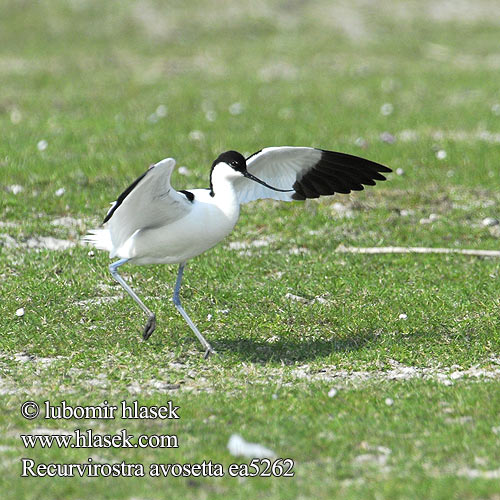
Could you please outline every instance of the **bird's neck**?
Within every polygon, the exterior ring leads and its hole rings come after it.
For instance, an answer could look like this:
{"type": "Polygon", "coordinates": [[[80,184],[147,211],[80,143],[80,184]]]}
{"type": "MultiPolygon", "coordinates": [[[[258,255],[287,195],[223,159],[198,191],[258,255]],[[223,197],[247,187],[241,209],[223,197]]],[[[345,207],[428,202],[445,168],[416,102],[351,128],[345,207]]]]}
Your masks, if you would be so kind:
{"type": "Polygon", "coordinates": [[[239,205],[237,194],[232,181],[225,179],[226,180],[211,181],[211,190],[210,194],[214,201],[218,205],[239,205]]]}
{"type": "Polygon", "coordinates": [[[233,184],[235,177],[232,170],[230,171],[226,169],[218,168],[214,168],[210,180],[210,194],[214,205],[215,205],[230,218],[238,217],[240,204],[238,199],[237,192],[233,184]]]}
{"type": "Polygon", "coordinates": [[[229,166],[223,163],[220,163],[213,167],[210,176],[210,195],[213,197],[224,198],[229,198],[236,197],[235,189],[232,182],[238,177],[238,174],[229,166]]]}

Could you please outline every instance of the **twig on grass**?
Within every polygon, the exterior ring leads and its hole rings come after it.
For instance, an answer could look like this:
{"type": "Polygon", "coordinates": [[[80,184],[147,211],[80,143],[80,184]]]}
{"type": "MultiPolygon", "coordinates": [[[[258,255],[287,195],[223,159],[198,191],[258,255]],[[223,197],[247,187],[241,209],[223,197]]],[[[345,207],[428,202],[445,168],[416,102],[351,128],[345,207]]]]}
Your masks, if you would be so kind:
{"type": "Polygon", "coordinates": [[[382,254],[401,253],[401,254],[408,253],[431,254],[429,253],[442,254],[460,254],[476,256],[496,257],[500,257],[500,251],[494,250],[467,249],[449,248],[416,247],[347,247],[343,245],[339,245],[336,250],[337,252],[342,253],[382,254]]]}

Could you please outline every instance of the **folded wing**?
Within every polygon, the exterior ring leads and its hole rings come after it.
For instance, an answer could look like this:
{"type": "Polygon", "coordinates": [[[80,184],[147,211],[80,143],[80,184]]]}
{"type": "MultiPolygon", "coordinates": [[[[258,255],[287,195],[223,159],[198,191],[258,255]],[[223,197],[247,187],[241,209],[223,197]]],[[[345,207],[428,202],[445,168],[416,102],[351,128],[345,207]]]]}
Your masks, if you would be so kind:
{"type": "Polygon", "coordinates": [[[138,231],[164,226],[187,215],[192,208],[191,202],[182,194],[176,191],[170,184],[170,178],[175,165],[175,159],[168,158],[152,166],[120,195],[109,211],[104,221],[109,232],[113,248],[116,251],[133,235],[138,231]]]}

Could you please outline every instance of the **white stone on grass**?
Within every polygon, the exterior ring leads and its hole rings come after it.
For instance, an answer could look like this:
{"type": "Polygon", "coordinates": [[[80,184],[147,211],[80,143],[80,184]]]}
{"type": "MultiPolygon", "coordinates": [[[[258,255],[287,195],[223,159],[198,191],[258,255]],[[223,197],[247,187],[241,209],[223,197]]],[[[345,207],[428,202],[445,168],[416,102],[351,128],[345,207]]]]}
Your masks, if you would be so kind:
{"type": "Polygon", "coordinates": [[[14,124],[18,124],[20,123],[22,119],[22,115],[18,108],[13,108],[10,113],[10,119],[13,125],[14,124]]]}
{"type": "Polygon", "coordinates": [[[166,105],[162,104],[160,104],[156,109],[155,114],[160,118],[162,118],[166,116],[168,111],[166,105]]]}
{"type": "Polygon", "coordinates": [[[217,115],[216,111],[212,110],[207,110],[205,113],[205,117],[207,121],[212,122],[216,121],[217,115]]]}
{"type": "Polygon", "coordinates": [[[396,137],[390,133],[386,131],[386,132],[381,133],[380,136],[381,141],[390,144],[394,144],[396,141],[396,137]]]}
{"type": "Polygon", "coordinates": [[[488,227],[499,225],[499,220],[492,217],[485,217],[482,222],[483,226],[488,227]]]}
{"type": "Polygon", "coordinates": [[[9,190],[12,194],[16,195],[24,191],[24,187],[20,185],[16,184],[14,184],[7,187],[8,192],[9,190]]]}
{"type": "Polygon", "coordinates": [[[24,316],[25,312],[24,308],[22,307],[20,308],[18,308],[15,313],[17,317],[21,317],[24,316]]]}
{"type": "Polygon", "coordinates": [[[368,144],[366,140],[362,137],[357,137],[354,142],[356,146],[357,146],[364,149],[365,148],[369,145],[368,144]]]}
{"type": "Polygon", "coordinates": [[[236,434],[232,434],[228,442],[227,447],[231,455],[236,456],[242,456],[250,459],[257,458],[273,458],[277,455],[271,450],[259,444],[255,443],[251,443],[244,440],[240,435],[236,434]]]}
{"type": "Polygon", "coordinates": [[[48,145],[48,143],[45,139],[41,140],[37,143],[37,148],[39,151],[43,151],[47,149],[48,145]]]}
{"type": "Polygon", "coordinates": [[[180,166],[177,170],[177,172],[181,175],[186,176],[190,175],[190,172],[188,168],[184,166],[180,166]]]}
{"type": "Polygon", "coordinates": [[[198,130],[194,130],[189,133],[189,139],[195,141],[202,141],[205,137],[204,133],[202,131],[198,130]]]}
{"type": "Polygon", "coordinates": [[[335,397],[337,395],[338,391],[336,388],[331,388],[328,393],[328,397],[331,398],[335,397]]]}
{"type": "Polygon", "coordinates": [[[241,114],[244,110],[244,107],[242,103],[240,102],[233,102],[229,107],[229,111],[231,115],[237,115],[241,114]]]}
{"type": "Polygon", "coordinates": [[[380,113],[385,116],[391,115],[393,113],[394,109],[393,105],[390,103],[384,103],[381,107],[380,109],[380,113]]]}

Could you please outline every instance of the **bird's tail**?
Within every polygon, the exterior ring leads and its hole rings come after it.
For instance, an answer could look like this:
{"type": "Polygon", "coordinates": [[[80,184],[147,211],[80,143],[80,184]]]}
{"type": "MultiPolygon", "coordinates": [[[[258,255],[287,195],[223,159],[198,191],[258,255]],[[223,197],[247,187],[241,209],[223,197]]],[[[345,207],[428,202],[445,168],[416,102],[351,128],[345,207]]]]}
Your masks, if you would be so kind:
{"type": "Polygon", "coordinates": [[[91,244],[98,249],[107,251],[111,252],[113,247],[111,237],[110,231],[107,229],[101,228],[103,229],[95,229],[88,231],[90,232],[81,239],[85,242],[91,244]]]}

